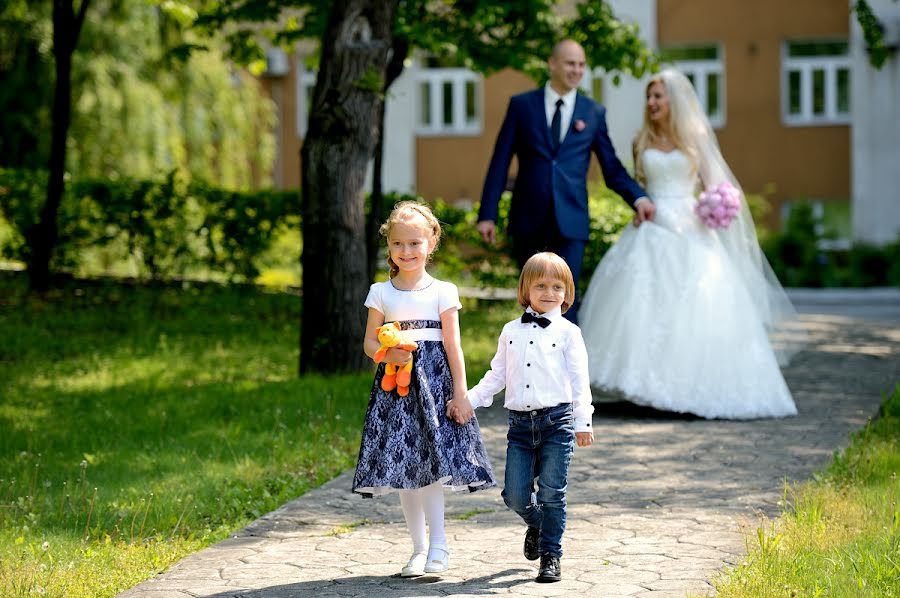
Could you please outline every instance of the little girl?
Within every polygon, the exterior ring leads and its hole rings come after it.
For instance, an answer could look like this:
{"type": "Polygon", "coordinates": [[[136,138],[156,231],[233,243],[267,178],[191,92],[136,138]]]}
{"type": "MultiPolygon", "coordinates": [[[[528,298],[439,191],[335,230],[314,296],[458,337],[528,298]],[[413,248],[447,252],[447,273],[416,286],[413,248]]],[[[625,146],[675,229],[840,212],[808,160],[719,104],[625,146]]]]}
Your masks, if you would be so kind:
{"type": "Polygon", "coordinates": [[[412,555],[400,574],[405,578],[446,571],[449,565],[449,551],[444,529],[444,487],[474,491],[495,486],[494,476],[481,438],[480,430],[466,396],[466,376],[457,313],[461,306],[456,285],[434,279],[425,270],[427,260],[438,244],[441,232],[440,224],[427,206],[410,200],[398,203],[379,231],[388,239],[390,281],[373,284],[365,302],[369,312],[363,350],[372,358],[381,346],[375,330],[386,322],[396,322],[401,326],[404,342],[418,345],[412,352],[395,347],[388,350],[375,375],[364,426],[353,490],[368,498],[397,489],[413,546],[412,555]],[[385,363],[403,364],[414,360],[408,396],[400,397],[396,390],[384,391],[381,386],[385,363]],[[456,421],[446,416],[449,409],[453,411],[456,421]],[[429,533],[426,547],[426,521],[429,533]]]}

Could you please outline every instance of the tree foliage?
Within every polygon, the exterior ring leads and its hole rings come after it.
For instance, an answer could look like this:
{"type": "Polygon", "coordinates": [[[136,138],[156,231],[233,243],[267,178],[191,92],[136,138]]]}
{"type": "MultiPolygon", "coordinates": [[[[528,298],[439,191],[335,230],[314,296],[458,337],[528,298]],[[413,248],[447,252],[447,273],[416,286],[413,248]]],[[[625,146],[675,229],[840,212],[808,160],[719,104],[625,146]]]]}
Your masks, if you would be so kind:
{"type": "MultiPolygon", "coordinates": [[[[275,108],[256,80],[217,51],[181,56],[172,49],[185,46],[196,35],[187,29],[198,13],[186,5],[157,5],[143,0],[92,0],[72,61],[73,117],[68,135],[66,170],[77,177],[153,177],[177,169],[200,180],[214,181],[228,188],[244,189],[269,185],[275,154],[274,128],[275,108]]],[[[51,5],[47,0],[10,0],[0,10],[0,167],[46,168],[49,155],[53,74],[51,5]]],[[[221,50],[222,40],[215,37],[203,40],[207,48],[221,50]]]]}
{"type": "Polygon", "coordinates": [[[364,226],[363,193],[366,165],[376,149],[380,152],[383,133],[383,99],[401,71],[407,55],[418,50],[488,74],[509,66],[541,79],[553,44],[563,37],[574,37],[583,43],[591,66],[640,76],[654,64],[653,55],[640,41],[636,26],[619,22],[604,2],[592,0],[578,4],[568,17],[554,0],[524,0],[500,3],[487,0],[451,0],[440,2],[421,0],[353,0],[325,1],[220,0],[208,2],[195,24],[200,30],[224,31],[233,57],[260,65],[266,44],[279,44],[290,48],[301,39],[319,40],[319,71],[302,158],[304,246],[302,286],[306,289],[301,327],[301,371],[337,371],[367,367],[356,348],[364,330],[364,318],[359,307],[372,267],[360,269],[360,260],[374,263],[374,219],[380,212],[380,196],[373,197],[368,227],[364,226]],[[368,244],[358,248],[357,235],[368,232],[368,244]],[[382,29],[387,14],[390,19],[387,33],[382,29]]]}
{"type": "Polygon", "coordinates": [[[858,21],[861,27],[869,56],[870,64],[877,69],[881,68],[887,60],[897,50],[888,48],[884,42],[884,34],[882,25],[866,0],[858,0],[853,4],[853,9],[856,13],[858,21]]]}

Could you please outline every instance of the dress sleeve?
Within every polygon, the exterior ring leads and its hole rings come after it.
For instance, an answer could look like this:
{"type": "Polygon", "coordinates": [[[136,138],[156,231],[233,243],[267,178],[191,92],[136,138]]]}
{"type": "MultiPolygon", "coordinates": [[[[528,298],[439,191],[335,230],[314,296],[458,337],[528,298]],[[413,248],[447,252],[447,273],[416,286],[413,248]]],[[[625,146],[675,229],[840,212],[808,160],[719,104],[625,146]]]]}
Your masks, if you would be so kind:
{"type": "Polygon", "coordinates": [[[385,311],[383,301],[382,290],[384,285],[380,283],[375,283],[370,286],[370,289],[364,304],[368,308],[373,308],[385,315],[385,311]]]}
{"type": "Polygon", "coordinates": [[[461,309],[462,307],[459,297],[458,289],[455,284],[447,282],[443,282],[439,294],[439,313],[443,313],[447,310],[452,308],[461,309]]]}

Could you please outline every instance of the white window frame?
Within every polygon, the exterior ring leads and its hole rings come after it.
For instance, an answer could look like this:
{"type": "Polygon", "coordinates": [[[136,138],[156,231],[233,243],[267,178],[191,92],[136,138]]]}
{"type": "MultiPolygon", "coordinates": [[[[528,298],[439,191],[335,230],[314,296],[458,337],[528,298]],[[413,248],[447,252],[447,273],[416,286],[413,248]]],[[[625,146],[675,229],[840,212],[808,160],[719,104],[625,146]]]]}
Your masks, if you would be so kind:
{"type": "MultiPolygon", "coordinates": [[[[848,77],[852,77],[851,58],[848,50],[847,54],[799,57],[789,56],[789,45],[801,40],[789,40],[782,43],[782,91],[781,95],[783,124],[790,126],[826,125],[846,125],[851,123],[852,115],[852,104],[846,113],[838,112],[838,82],[837,74],[840,69],[847,69],[848,77]],[[825,79],[825,113],[820,115],[813,114],[813,73],[816,69],[824,71],[825,79]],[[800,114],[790,114],[790,76],[792,72],[800,72],[800,114]]],[[[852,82],[848,80],[848,93],[852,82]]]]}
{"type": "Polygon", "coordinates": [[[314,88],[317,78],[317,72],[309,70],[302,59],[298,59],[296,63],[296,91],[297,95],[296,110],[297,134],[300,139],[305,139],[308,128],[308,118],[310,110],[308,97],[310,88],[314,88]]]}
{"type": "Polygon", "coordinates": [[[693,84],[698,100],[712,127],[718,129],[724,127],[726,123],[726,85],[724,63],[722,56],[723,51],[721,47],[716,44],[717,58],[704,60],[682,60],[673,62],[674,67],[686,76],[693,76],[693,84]],[[718,103],[719,109],[716,114],[710,114],[708,102],[708,93],[707,78],[710,74],[718,78],[718,103]]]}
{"type": "Polygon", "coordinates": [[[464,68],[420,68],[416,75],[416,95],[420,94],[422,84],[428,84],[430,92],[429,103],[432,121],[425,124],[421,104],[422,97],[417,97],[416,134],[420,136],[479,136],[483,131],[483,78],[478,73],[464,68]],[[466,85],[469,81],[475,84],[475,121],[470,123],[466,121],[466,85]],[[452,83],[452,123],[447,124],[443,122],[444,83],[452,83]]]}

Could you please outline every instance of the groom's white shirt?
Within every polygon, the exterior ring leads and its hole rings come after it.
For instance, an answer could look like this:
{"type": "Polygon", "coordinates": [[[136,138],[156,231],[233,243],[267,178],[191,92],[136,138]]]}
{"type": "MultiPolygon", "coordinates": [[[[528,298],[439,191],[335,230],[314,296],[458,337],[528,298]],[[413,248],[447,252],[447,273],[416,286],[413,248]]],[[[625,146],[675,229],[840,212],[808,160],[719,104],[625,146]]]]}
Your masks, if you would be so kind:
{"type": "MultiPolygon", "coordinates": [[[[507,323],[500,334],[497,351],[491,362],[491,368],[477,385],[467,392],[473,408],[490,406],[496,393],[506,388],[504,407],[515,411],[530,411],[572,402],[576,432],[592,432],[591,419],[593,411],[588,372],[588,357],[580,328],[562,317],[561,310],[557,308],[542,315],[550,320],[551,324],[545,328],[532,323],[523,324],[519,318],[507,323]]],[[[528,312],[536,313],[529,307],[528,312]]]]}
{"type": "Polygon", "coordinates": [[[545,86],[544,100],[545,104],[545,112],[547,120],[547,126],[550,127],[552,123],[552,118],[555,113],[557,100],[561,98],[564,104],[560,107],[561,125],[559,142],[562,143],[570,126],[574,111],[577,90],[573,89],[561,96],[554,90],[548,82],[545,86]]]}

